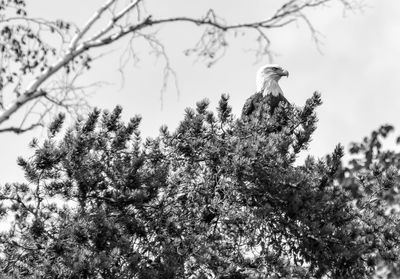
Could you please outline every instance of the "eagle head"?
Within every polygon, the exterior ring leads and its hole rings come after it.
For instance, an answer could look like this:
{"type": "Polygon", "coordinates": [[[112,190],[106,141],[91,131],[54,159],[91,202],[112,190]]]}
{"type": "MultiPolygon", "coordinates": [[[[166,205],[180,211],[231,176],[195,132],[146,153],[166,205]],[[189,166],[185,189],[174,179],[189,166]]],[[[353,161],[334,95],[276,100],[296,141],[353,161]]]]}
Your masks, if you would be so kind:
{"type": "Polygon", "coordinates": [[[259,68],[256,78],[256,88],[257,92],[263,92],[267,87],[274,86],[278,86],[278,82],[282,76],[289,76],[289,72],[281,67],[281,66],[274,64],[268,64],[259,68]]]}

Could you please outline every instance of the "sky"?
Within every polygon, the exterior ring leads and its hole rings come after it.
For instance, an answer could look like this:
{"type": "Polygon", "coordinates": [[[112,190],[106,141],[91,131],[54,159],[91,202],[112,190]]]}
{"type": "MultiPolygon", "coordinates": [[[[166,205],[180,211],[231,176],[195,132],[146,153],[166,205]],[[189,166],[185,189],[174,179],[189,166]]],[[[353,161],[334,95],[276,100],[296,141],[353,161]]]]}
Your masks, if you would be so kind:
{"type": "MultiPolygon", "coordinates": [[[[318,110],[319,124],[309,148],[302,156],[309,154],[320,157],[330,153],[339,142],[348,147],[350,142],[360,140],[382,124],[389,123],[400,129],[400,35],[400,0],[364,0],[365,6],[362,11],[346,12],[337,4],[315,10],[307,14],[322,35],[319,47],[312,41],[310,33],[305,24],[299,23],[269,32],[274,53],[274,63],[279,64],[290,72],[290,76],[281,80],[280,85],[288,100],[301,107],[314,91],[320,91],[324,103],[318,110]]],[[[260,66],[268,62],[268,57],[256,63],[254,55],[247,50],[253,41],[250,35],[241,35],[230,40],[230,46],[225,56],[211,68],[192,57],[186,57],[182,51],[195,45],[200,33],[196,26],[174,24],[157,29],[160,40],[164,42],[172,66],[178,77],[179,93],[171,79],[166,91],[161,94],[163,61],[155,59],[139,42],[137,50],[141,59],[138,64],[128,63],[124,73],[124,80],[118,70],[122,44],[111,47],[112,53],[93,64],[93,70],[85,74],[82,82],[89,83],[103,81],[108,83],[95,91],[90,99],[91,105],[109,109],[118,104],[123,106],[125,120],[139,113],[143,118],[141,129],[143,137],[155,137],[161,125],[166,124],[173,130],[182,118],[186,107],[194,106],[197,101],[207,98],[211,101],[210,108],[215,108],[222,93],[229,93],[234,114],[239,115],[245,100],[255,92],[255,73],[260,66]]],[[[211,7],[229,22],[235,23],[267,17],[281,1],[253,0],[249,1],[229,0],[212,1],[176,0],[149,0],[147,9],[160,16],[175,15],[201,16],[211,7]]],[[[100,0],[81,1],[75,0],[28,0],[31,15],[51,19],[62,18],[81,26],[104,1],[100,0]]],[[[22,135],[4,134],[0,135],[1,156],[0,167],[3,171],[0,183],[23,180],[23,173],[16,164],[17,156],[30,157],[33,153],[27,146],[32,137],[44,138],[45,132],[39,129],[22,135]]]]}

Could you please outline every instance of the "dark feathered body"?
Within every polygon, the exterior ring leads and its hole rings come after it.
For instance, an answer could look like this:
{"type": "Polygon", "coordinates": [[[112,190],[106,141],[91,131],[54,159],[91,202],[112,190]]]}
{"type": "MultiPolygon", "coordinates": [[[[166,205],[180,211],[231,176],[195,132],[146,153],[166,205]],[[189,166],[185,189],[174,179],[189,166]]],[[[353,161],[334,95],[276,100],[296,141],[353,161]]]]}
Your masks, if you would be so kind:
{"type": "Polygon", "coordinates": [[[288,103],[287,99],[280,93],[275,95],[270,93],[265,96],[261,93],[257,93],[248,98],[242,110],[242,118],[246,118],[253,117],[259,119],[263,113],[267,113],[270,115],[274,114],[275,110],[281,102],[288,103]]]}
{"type": "Polygon", "coordinates": [[[264,97],[262,93],[256,93],[247,99],[243,107],[242,112],[242,117],[244,116],[248,116],[250,115],[260,107],[262,102],[263,102],[263,97],[264,97]]]}

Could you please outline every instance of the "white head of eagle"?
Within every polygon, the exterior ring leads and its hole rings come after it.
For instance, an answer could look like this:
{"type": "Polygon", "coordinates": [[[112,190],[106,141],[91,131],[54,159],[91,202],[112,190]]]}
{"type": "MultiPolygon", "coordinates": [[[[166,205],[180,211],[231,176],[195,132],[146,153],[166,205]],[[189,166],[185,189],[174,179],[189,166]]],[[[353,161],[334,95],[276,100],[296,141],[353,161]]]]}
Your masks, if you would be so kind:
{"type": "Polygon", "coordinates": [[[274,96],[278,96],[279,94],[283,95],[283,93],[278,83],[278,82],[282,76],[289,76],[289,72],[278,65],[274,64],[267,64],[259,68],[257,72],[256,81],[256,92],[265,94],[263,95],[271,94],[274,96]]]}

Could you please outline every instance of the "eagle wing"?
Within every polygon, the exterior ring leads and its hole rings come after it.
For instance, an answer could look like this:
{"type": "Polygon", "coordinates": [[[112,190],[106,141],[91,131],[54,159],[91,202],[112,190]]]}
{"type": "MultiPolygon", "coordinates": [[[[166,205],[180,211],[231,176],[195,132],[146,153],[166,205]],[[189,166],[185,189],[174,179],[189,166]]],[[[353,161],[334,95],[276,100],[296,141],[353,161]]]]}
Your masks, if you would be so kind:
{"type": "Polygon", "coordinates": [[[242,117],[250,116],[261,104],[263,99],[263,94],[261,93],[256,93],[247,99],[243,107],[242,112],[242,117]]]}
{"type": "Polygon", "coordinates": [[[264,98],[263,102],[267,103],[269,106],[270,111],[270,115],[273,115],[275,110],[279,105],[282,101],[284,105],[285,104],[289,104],[288,100],[281,94],[280,93],[275,95],[271,93],[267,95],[264,98]]]}

